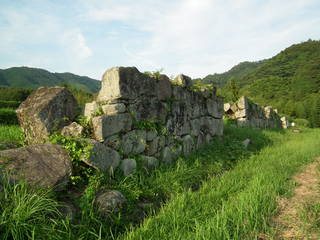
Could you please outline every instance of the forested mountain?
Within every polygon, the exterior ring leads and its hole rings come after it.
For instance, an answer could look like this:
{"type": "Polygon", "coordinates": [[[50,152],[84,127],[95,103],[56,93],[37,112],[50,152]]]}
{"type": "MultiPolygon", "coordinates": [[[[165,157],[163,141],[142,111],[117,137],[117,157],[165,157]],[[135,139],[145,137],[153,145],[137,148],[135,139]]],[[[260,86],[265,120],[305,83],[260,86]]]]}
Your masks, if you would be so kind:
{"type": "MultiPolygon", "coordinates": [[[[215,74],[211,74],[207,76],[201,80],[203,83],[209,84],[213,84],[214,86],[221,87],[225,85],[231,78],[234,78],[239,80],[241,79],[249,73],[253,71],[262,64],[263,64],[264,61],[253,62],[249,62],[248,61],[240,63],[232,68],[228,71],[220,74],[216,73],[215,74]]],[[[242,85],[244,85],[247,83],[243,82],[238,82],[242,85]]]]}
{"type": "Polygon", "coordinates": [[[92,79],[88,77],[75,75],[71,73],[52,73],[48,71],[42,69],[25,67],[13,67],[8,69],[0,70],[0,87],[28,88],[35,89],[41,86],[54,86],[66,84],[80,90],[85,91],[89,93],[94,93],[99,91],[100,87],[100,81],[92,79]]]}
{"type": "MultiPolygon", "coordinates": [[[[228,82],[219,89],[220,94],[225,97],[225,101],[231,101],[234,89],[238,88],[239,94],[248,96],[257,103],[265,106],[270,105],[278,109],[282,113],[290,116],[294,118],[301,118],[308,119],[312,126],[316,127],[320,127],[320,41],[310,41],[292,45],[275,56],[269,59],[256,63],[255,67],[250,68],[246,72],[242,71],[234,73],[232,69],[224,74],[227,74],[227,80],[223,79],[222,82],[228,82]]],[[[240,64],[233,68],[234,69],[242,65],[240,64]]],[[[207,81],[205,77],[202,82],[207,81]]]]}

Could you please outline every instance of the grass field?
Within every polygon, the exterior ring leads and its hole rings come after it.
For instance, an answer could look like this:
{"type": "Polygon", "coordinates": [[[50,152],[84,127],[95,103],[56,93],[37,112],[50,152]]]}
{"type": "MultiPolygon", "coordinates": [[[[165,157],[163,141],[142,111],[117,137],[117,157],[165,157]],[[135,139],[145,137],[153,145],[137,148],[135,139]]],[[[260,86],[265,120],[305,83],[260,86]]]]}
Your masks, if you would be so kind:
{"type": "Polygon", "coordinates": [[[0,151],[4,146],[5,145],[22,146],[24,141],[24,135],[19,125],[1,125],[0,123],[0,151]]]}
{"type": "Polygon", "coordinates": [[[105,175],[95,175],[90,178],[88,184],[82,188],[83,192],[80,198],[74,199],[72,195],[67,196],[82,210],[78,215],[74,223],[57,215],[55,210],[57,202],[68,193],[57,194],[38,192],[19,185],[15,190],[9,187],[5,187],[7,194],[0,194],[1,202],[5,203],[0,206],[0,231],[6,234],[7,238],[2,239],[92,239],[254,239],[260,232],[272,236],[273,232],[269,225],[270,217],[277,213],[276,201],[279,196],[289,195],[293,185],[289,178],[315,157],[320,155],[320,131],[307,129],[298,135],[287,131],[257,130],[237,127],[227,124],[225,130],[225,136],[220,139],[216,139],[209,145],[186,158],[179,158],[176,163],[170,166],[162,166],[157,170],[150,173],[138,172],[128,177],[111,178],[105,175]],[[102,219],[96,212],[93,204],[94,193],[103,186],[107,188],[121,190],[128,200],[127,206],[122,213],[112,219],[102,219]],[[136,213],[137,205],[142,202],[151,203],[152,209],[147,213],[147,217],[140,225],[136,213]],[[26,211],[21,198],[16,196],[23,196],[26,203],[30,197],[35,201],[32,206],[36,211],[26,211]],[[16,207],[27,213],[17,212],[12,216],[4,209],[15,209],[16,207]],[[242,141],[249,137],[252,142],[246,150],[242,145],[242,141]],[[54,216],[46,220],[40,216],[54,216]],[[42,207],[44,203],[48,206],[48,211],[42,207]],[[34,200],[34,195],[41,197],[34,200]]]}

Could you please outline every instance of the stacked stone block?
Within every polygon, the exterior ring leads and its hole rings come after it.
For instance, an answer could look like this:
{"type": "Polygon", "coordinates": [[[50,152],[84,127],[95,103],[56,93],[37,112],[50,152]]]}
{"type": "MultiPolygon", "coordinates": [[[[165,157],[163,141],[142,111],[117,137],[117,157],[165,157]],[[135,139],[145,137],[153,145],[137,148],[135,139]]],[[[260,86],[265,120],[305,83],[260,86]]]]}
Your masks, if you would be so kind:
{"type": "Polygon", "coordinates": [[[180,155],[187,155],[210,141],[213,136],[221,136],[223,132],[223,99],[217,96],[214,91],[192,91],[192,80],[184,75],[180,75],[172,81],[165,75],[154,77],[141,73],[134,67],[115,67],[106,71],[102,79],[102,87],[95,102],[85,104],[85,114],[92,122],[95,144],[107,149],[119,158],[119,161],[114,161],[110,158],[105,158],[106,162],[110,161],[114,164],[103,164],[109,168],[113,169],[120,167],[125,174],[131,173],[137,166],[156,167],[160,161],[170,163],[180,155]]]}
{"type": "Polygon", "coordinates": [[[282,122],[279,115],[277,113],[273,108],[269,106],[265,107],[262,107],[252,102],[243,95],[236,103],[232,104],[228,103],[224,104],[225,115],[231,118],[236,120],[239,126],[245,126],[255,128],[282,128],[282,122]]]}

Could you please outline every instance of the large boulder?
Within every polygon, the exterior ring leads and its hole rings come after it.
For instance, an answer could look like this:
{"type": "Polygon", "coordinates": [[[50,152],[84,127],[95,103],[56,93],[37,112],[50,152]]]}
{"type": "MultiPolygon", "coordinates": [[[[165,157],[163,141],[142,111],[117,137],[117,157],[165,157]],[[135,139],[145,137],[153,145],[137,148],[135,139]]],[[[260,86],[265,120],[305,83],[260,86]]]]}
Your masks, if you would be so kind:
{"type": "Polygon", "coordinates": [[[56,190],[63,190],[69,180],[72,173],[72,167],[71,160],[66,150],[59,145],[53,144],[39,144],[15,149],[0,151],[0,172],[5,171],[9,171],[10,180],[14,182],[23,179],[31,185],[35,185],[45,187],[55,187],[56,190]]]}
{"type": "Polygon", "coordinates": [[[156,96],[156,92],[157,80],[149,76],[138,71],[138,69],[134,67],[113,67],[105,72],[102,78],[102,84],[101,89],[97,97],[97,101],[101,102],[110,100],[115,99],[135,99],[142,96],[156,96]]]}
{"type": "Polygon", "coordinates": [[[171,98],[172,96],[172,85],[170,79],[165,75],[160,75],[160,76],[157,83],[157,92],[158,100],[167,100],[171,98]]]}
{"type": "Polygon", "coordinates": [[[50,134],[56,131],[60,130],[74,120],[77,113],[78,105],[73,95],[64,87],[41,87],[32,93],[19,107],[16,112],[21,126],[26,136],[26,139],[29,144],[35,144],[44,143],[50,134]]]}

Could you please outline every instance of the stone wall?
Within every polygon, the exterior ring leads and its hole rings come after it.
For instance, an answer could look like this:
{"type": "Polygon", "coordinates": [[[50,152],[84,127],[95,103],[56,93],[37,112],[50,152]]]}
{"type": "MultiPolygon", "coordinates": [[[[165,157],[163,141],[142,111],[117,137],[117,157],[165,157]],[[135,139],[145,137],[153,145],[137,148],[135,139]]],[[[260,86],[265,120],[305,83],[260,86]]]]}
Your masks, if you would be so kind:
{"type": "MultiPolygon", "coordinates": [[[[105,150],[113,159],[104,158],[104,161],[112,161],[105,167],[114,169],[119,167],[126,175],[133,171],[139,163],[147,167],[154,167],[161,161],[167,163],[171,162],[180,155],[186,155],[207,143],[215,136],[221,136],[223,132],[223,99],[217,96],[214,90],[193,90],[191,78],[180,74],[172,82],[166,75],[152,76],[140,72],[134,67],[114,67],[105,72],[102,79],[102,86],[95,102],[85,104],[85,115],[91,120],[93,128],[93,136],[99,146],[105,150]]],[[[99,168],[94,159],[91,161],[93,166],[99,168]]]]}
{"type": "Polygon", "coordinates": [[[256,128],[281,128],[283,125],[282,121],[276,110],[269,106],[265,107],[262,107],[252,102],[246,97],[242,96],[236,103],[232,104],[228,103],[224,104],[224,109],[225,115],[230,118],[235,119],[239,126],[244,126],[256,128]]]}

